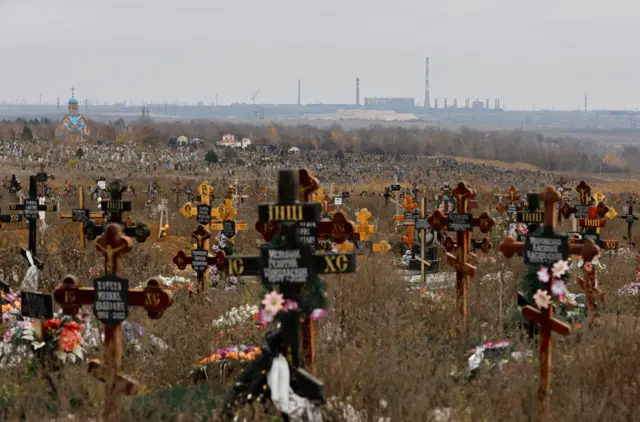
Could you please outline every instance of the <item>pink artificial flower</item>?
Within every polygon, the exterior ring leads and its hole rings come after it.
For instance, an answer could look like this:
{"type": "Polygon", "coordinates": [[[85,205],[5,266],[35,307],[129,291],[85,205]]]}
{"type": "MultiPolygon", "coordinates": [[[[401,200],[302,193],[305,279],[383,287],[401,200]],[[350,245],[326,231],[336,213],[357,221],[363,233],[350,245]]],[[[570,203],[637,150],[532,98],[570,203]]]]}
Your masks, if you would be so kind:
{"type": "Polygon", "coordinates": [[[311,312],[310,317],[311,320],[318,321],[324,319],[328,314],[327,310],[320,308],[316,308],[311,312]]]}
{"type": "Polygon", "coordinates": [[[534,296],[534,300],[539,309],[544,309],[548,308],[551,303],[552,298],[551,297],[545,290],[538,289],[534,296]]]}
{"type": "Polygon", "coordinates": [[[537,273],[537,277],[540,282],[544,283],[548,283],[550,279],[549,272],[547,267],[541,267],[537,273]]]}
{"type": "Polygon", "coordinates": [[[555,296],[564,296],[566,293],[566,287],[564,282],[560,279],[555,279],[552,284],[551,289],[552,294],[555,296]]]}
{"type": "Polygon", "coordinates": [[[585,265],[583,266],[585,271],[590,272],[593,268],[593,266],[591,262],[587,262],[583,264],[585,265]]]}
{"type": "Polygon", "coordinates": [[[286,311],[290,311],[297,310],[298,308],[298,304],[297,302],[293,300],[287,299],[284,304],[284,308],[286,311]]]}
{"type": "Polygon", "coordinates": [[[283,295],[274,291],[270,291],[272,292],[266,294],[262,302],[264,308],[275,316],[282,308],[284,304],[284,299],[283,295]]]}
{"type": "Polygon", "coordinates": [[[267,325],[272,322],[275,316],[275,314],[264,308],[260,310],[259,315],[259,320],[261,324],[266,325],[267,325]]]}

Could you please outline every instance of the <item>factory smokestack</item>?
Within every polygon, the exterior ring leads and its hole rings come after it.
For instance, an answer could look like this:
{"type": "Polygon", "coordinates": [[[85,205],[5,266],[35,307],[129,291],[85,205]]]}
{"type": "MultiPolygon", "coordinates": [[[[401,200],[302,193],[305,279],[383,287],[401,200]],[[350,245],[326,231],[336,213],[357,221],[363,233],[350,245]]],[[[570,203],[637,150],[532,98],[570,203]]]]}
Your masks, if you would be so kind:
{"type": "Polygon", "coordinates": [[[359,106],[360,104],[360,93],[359,82],[359,78],[356,78],[356,106],[359,106]]]}
{"type": "Polygon", "coordinates": [[[298,95],[297,104],[300,105],[301,105],[301,82],[299,78],[298,81],[298,95]]]}
{"type": "Polygon", "coordinates": [[[586,114],[588,110],[587,105],[588,107],[588,98],[586,94],[585,93],[584,102],[584,108],[585,114],[586,114]]]}
{"type": "Polygon", "coordinates": [[[424,108],[431,108],[430,95],[429,74],[429,57],[426,57],[425,78],[425,91],[424,104],[424,108]]]}

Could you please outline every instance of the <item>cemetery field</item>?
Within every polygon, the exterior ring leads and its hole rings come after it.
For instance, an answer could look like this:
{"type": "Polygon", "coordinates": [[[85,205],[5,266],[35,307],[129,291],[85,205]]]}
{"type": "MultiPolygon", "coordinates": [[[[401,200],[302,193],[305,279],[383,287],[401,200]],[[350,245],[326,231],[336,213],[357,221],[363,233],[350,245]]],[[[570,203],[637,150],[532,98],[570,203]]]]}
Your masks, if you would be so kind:
{"type": "MultiPolygon", "coordinates": [[[[471,185],[460,184],[460,171],[412,185],[413,178],[382,171],[372,180],[324,182],[322,170],[313,170],[323,194],[316,197],[297,171],[293,194],[301,205],[298,219],[275,170],[270,175],[239,171],[231,177],[224,168],[181,177],[178,183],[173,172],[120,176],[126,186],[102,187],[107,196],[99,203],[89,188],[98,184],[93,178],[60,171],[52,185],[66,180],[86,186],[83,208],[89,213],[109,212],[95,227],[57,215],[79,211],[78,193],[54,199],[41,218],[17,222],[3,222],[0,232],[0,280],[3,288],[0,333],[0,421],[229,421],[323,420],[328,421],[630,421],[640,410],[640,285],[633,208],[639,188],[634,180],[611,181],[585,180],[548,174],[538,181],[533,165],[505,165],[512,173],[474,173],[480,161],[469,159],[462,175],[471,185]],[[271,333],[282,333],[283,356],[292,366],[285,372],[300,383],[284,388],[292,403],[274,402],[276,382],[268,377],[278,360],[264,344],[271,333]],[[567,265],[560,271],[555,261],[535,261],[549,250],[529,245],[555,238],[564,239],[556,252],[567,265]],[[313,249],[301,245],[300,222],[319,224],[313,249]],[[45,305],[33,305],[20,295],[26,291],[47,296],[54,307],[50,316],[45,305]],[[233,385],[240,380],[255,389],[229,400],[233,385]],[[287,405],[313,413],[316,419],[285,415],[287,405]],[[282,268],[313,274],[296,285],[282,268]],[[422,280],[419,258],[438,264],[422,280]],[[23,256],[35,243],[33,257],[44,263],[39,269],[23,256]],[[539,355],[540,344],[549,345],[545,325],[551,327],[551,343],[546,356],[539,355]],[[529,306],[539,317],[531,324],[520,309],[529,306]],[[293,268],[275,258],[298,255],[293,268]],[[524,243],[501,248],[509,234],[524,243]],[[153,201],[146,190],[150,180],[158,181],[153,201]],[[164,198],[168,222],[160,221],[159,206],[164,198]],[[233,220],[232,239],[219,235],[233,220]],[[581,233],[581,240],[568,242],[566,232],[581,233]],[[459,198],[449,211],[443,198],[459,198]],[[540,372],[548,355],[550,372],[540,372]],[[541,387],[540,378],[549,375],[549,385],[541,387]],[[555,218],[566,202],[566,216],[555,218]],[[540,298],[545,291],[549,299],[546,308],[540,298]],[[292,337],[301,343],[295,353],[292,337]],[[518,192],[508,197],[511,183],[518,192]]],[[[2,188],[0,215],[8,215],[17,198],[2,188]]],[[[26,195],[33,170],[20,173],[26,195]]]]}

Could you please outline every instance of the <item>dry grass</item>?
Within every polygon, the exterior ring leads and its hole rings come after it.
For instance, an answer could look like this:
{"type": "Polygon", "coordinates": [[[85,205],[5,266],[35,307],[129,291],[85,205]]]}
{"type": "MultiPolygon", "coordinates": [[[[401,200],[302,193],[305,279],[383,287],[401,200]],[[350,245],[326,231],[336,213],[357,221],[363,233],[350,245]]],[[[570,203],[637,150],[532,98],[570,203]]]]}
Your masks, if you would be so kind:
{"type": "MultiPolygon", "coordinates": [[[[455,307],[455,291],[447,290],[443,301],[435,304],[406,289],[406,283],[391,268],[391,255],[359,262],[358,274],[326,277],[333,305],[328,319],[319,325],[317,376],[325,382],[327,395],[336,397],[367,413],[367,420],[388,416],[393,421],[429,421],[435,408],[451,408],[454,414],[451,421],[538,421],[536,394],[538,366],[536,361],[482,375],[471,382],[450,375],[465,368],[472,341],[515,339],[519,351],[533,348],[519,337],[508,312],[514,300],[515,281],[479,281],[484,274],[509,270],[519,279],[523,263],[499,257],[497,264],[479,266],[478,275],[470,287],[470,314],[468,332],[463,334],[455,307]],[[380,406],[381,399],[389,403],[385,409],[380,406]]],[[[609,298],[597,327],[577,329],[567,338],[554,337],[552,372],[551,420],[610,421],[633,421],[640,410],[640,348],[637,299],[615,297],[615,290],[634,279],[634,255],[603,257],[610,270],[600,277],[600,285],[609,298]]],[[[223,346],[240,342],[261,345],[264,333],[247,324],[229,332],[213,327],[212,321],[234,306],[258,303],[262,288],[256,283],[247,283],[243,288],[230,292],[216,290],[207,294],[208,301],[179,293],[173,305],[160,320],[150,321],[141,310],[130,310],[130,321],[139,322],[170,345],[168,353],[126,352],[123,370],[138,380],[146,393],[174,386],[191,386],[189,374],[193,364],[223,346]]],[[[40,285],[49,292],[68,271],[79,276],[84,283],[89,283],[88,269],[101,263],[92,247],[84,254],[77,253],[77,228],[69,223],[48,232],[43,239],[50,246],[40,254],[47,264],[40,285]]],[[[186,222],[181,218],[171,220],[171,232],[178,237],[136,245],[133,252],[125,257],[125,276],[140,283],[150,276],[175,272],[170,259],[180,247],[188,247],[190,242],[179,239],[196,226],[194,221],[186,222]]],[[[24,367],[0,371],[0,398],[9,396],[12,400],[5,410],[12,417],[23,413],[28,421],[49,420],[45,405],[50,402],[46,383],[39,373],[33,374],[24,367]]],[[[86,373],[86,364],[67,366],[53,377],[59,389],[61,413],[74,413],[80,421],[95,417],[102,405],[103,387],[86,373]]],[[[365,206],[380,218],[378,239],[395,239],[390,223],[394,206],[384,208],[379,198],[354,198],[350,208],[365,206]]],[[[11,232],[1,231],[0,235],[9,242],[8,251],[0,252],[0,268],[24,267],[23,260],[17,253],[17,240],[11,232]]],[[[255,252],[256,232],[239,234],[238,245],[243,254],[255,252]]],[[[627,226],[621,221],[611,221],[602,238],[621,238],[627,226]]],[[[211,385],[215,392],[230,385],[231,379],[212,374],[211,385]]],[[[158,415],[144,419],[125,406],[123,420],[163,420],[158,415]]],[[[195,420],[203,411],[187,407],[179,420],[195,420]]],[[[255,204],[250,204],[242,214],[244,221],[255,222],[255,204]]],[[[267,415],[247,411],[248,420],[271,420],[267,415]]],[[[335,411],[327,414],[327,420],[345,420],[335,411]]],[[[580,292],[574,282],[569,290],[580,292]]]]}

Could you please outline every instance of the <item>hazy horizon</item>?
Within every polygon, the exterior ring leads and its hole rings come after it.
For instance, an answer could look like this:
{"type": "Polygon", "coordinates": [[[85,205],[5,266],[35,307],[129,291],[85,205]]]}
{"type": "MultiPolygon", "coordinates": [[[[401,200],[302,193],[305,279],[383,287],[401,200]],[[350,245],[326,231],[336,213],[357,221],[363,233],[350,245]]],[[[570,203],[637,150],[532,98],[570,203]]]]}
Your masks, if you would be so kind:
{"type": "Polygon", "coordinates": [[[589,95],[589,109],[636,109],[640,90],[633,77],[640,72],[640,59],[626,44],[640,31],[635,24],[640,17],[640,6],[629,0],[615,0],[605,4],[590,0],[540,1],[527,4],[507,0],[410,2],[402,0],[391,3],[374,0],[327,1],[310,4],[288,0],[265,2],[242,0],[217,5],[205,0],[184,0],[178,3],[163,0],[111,1],[97,4],[76,0],[0,0],[0,46],[7,60],[0,70],[0,101],[20,101],[53,103],[59,95],[63,104],[71,95],[70,88],[75,85],[77,98],[112,102],[173,101],[213,103],[218,95],[219,103],[251,102],[251,94],[259,89],[258,103],[296,103],[298,77],[302,83],[302,103],[355,103],[355,77],[360,77],[361,104],[365,96],[413,97],[422,105],[424,94],[424,57],[431,59],[431,98],[442,106],[445,97],[463,107],[465,98],[498,99],[510,109],[574,109],[584,107],[584,94],[589,95]]]}

